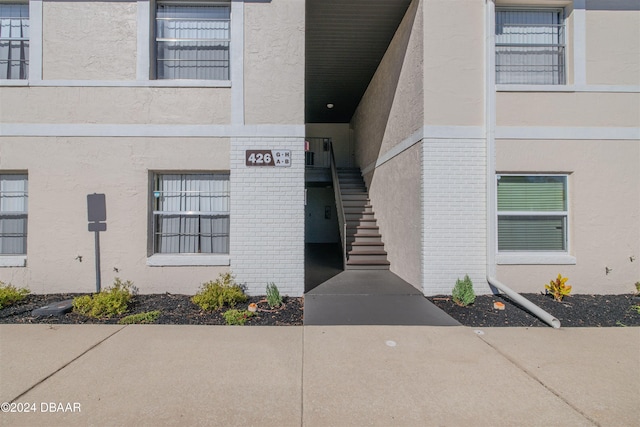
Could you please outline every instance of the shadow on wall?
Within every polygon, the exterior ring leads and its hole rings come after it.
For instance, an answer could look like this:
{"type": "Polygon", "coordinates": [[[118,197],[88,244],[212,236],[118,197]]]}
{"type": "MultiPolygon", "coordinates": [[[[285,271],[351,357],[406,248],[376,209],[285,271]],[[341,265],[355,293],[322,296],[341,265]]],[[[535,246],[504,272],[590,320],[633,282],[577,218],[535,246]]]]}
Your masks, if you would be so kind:
{"type": "MultiPolygon", "coordinates": [[[[395,100],[398,88],[418,9],[418,2],[413,2],[403,20],[368,88],[352,120],[355,132],[356,162],[362,169],[380,157],[382,144],[389,125],[391,113],[395,100]],[[366,97],[371,97],[375,100],[367,107],[366,102],[366,97]]],[[[368,185],[372,182],[375,171],[365,179],[368,185]]]]}

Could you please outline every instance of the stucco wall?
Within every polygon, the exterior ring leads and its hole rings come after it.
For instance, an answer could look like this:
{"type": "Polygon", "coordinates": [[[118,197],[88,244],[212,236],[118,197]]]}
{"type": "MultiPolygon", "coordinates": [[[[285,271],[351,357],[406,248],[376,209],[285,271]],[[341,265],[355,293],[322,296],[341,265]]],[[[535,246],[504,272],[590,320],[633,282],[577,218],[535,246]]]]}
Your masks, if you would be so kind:
{"type": "Polygon", "coordinates": [[[150,267],[146,265],[149,223],[148,218],[150,171],[228,171],[230,167],[229,155],[230,145],[228,139],[197,138],[187,139],[161,138],[11,138],[0,138],[0,170],[27,170],[29,180],[28,243],[27,266],[18,268],[0,268],[0,280],[19,286],[26,286],[36,293],[73,292],[90,292],[95,289],[94,234],[87,231],[87,193],[105,193],[107,208],[107,231],[100,235],[103,286],[111,285],[114,277],[133,281],[142,293],[170,292],[192,294],[204,281],[215,279],[219,272],[227,271],[229,267],[150,267]]]}
{"type": "Polygon", "coordinates": [[[568,277],[574,293],[631,293],[634,289],[633,284],[640,279],[640,167],[640,143],[636,141],[497,141],[497,172],[569,173],[569,210],[570,254],[576,257],[577,265],[499,265],[497,269],[498,279],[517,291],[536,292],[544,290],[544,285],[559,273],[568,277]],[[613,269],[606,275],[605,267],[613,269]]]}
{"type": "Polygon", "coordinates": [[[587,83],[592,84],[623,85],[640,85],[640,11],[626,10],[615,11],[611,10],[588,10],[586,15],[587,35],[586,43],[587,49],[586,55],[587,65],[587,83]]]}
{"type": "Polygon", "coordinates": [[[422,40],[423,36],[422,21],[422,2],[417,0],[412,3],[406,14],[379,66],[352,119],[355,136],[356,163],[362,168],[366,168],[383,154],[422,127],[423,123],[423,115],[422,40]]]}
{"type": "Polygon", "coordinates": [[[136,20],[137,6],[135,1],[102,2],[66,1],[44,1],[43,6],[43,79],[57,79],[134,80],[136,76],[137,25],[136,20]]]}
{"type": "Polygon", "coordinates": [[[535,92],[498,92],[496,98],[497,126],[546,126],[623,127],[637,127],[640,119],[640,93],[597,93],[535,92]]]}
{"type": "Polygon", "coordinates": [[[422,289],[420,254],[421,254],[422,212],[421,184],[422,180],[421,148],[420,144],[415,144],[410,149],[406,150],[392,161],[384,164],[366,178],[371,180],[369,187],[375,213],[392,271],[418,288],[422,289]]]}
{"type": "Polygon", "coordinates": [[[414,147],[393,158],[377,169],[370,169],[378,158],[422,128],[423,122],[422,59],[422,43],[423,35],[422,2],[415,0],[406,14],[352,119],[355,139],[356,163],[366,171],[364,176],[391,266],[392,271],[416,287],[422,289],[420,274],[421,264],[419,251],[421,239],[420,181],[421,173],[419,149],[414,147]]]}
{"type": "Polygon", "coordinates": [[[424,123],[430,125],[453,125],[476,126],[483,125],[484,115],[484,2],[473,0],[429,0],[424,2],[424,123]]]}
{"type": "Polygon", "coordinates": [[[245,55],[244,59],[245,119],[247,124],[304,124],[304,90],[305,2],[298,0],[272,0],[268,2],[247,2],[244,7],[245,15],[245,55]]]}
{"type": "Polygon", "coordinates": [[[230,122],[230,88],[148,88],[116,87],[0,87],[0,113],[2,123],[83,123],[142,124],[226,124],[230,122]]]}

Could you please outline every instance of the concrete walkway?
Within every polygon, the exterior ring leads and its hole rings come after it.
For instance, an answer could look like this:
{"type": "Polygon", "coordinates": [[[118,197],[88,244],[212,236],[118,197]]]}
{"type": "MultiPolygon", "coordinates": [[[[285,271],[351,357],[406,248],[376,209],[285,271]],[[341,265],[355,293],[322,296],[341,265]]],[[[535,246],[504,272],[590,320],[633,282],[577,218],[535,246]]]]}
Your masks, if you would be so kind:
{"type": "Polygon", "coordinates": [[[465,327],[377,326],[234,327],[215,326],[0,325],[0,402],[15,402],[8,408],[36,410],[30,413],[0,413],[0,425],[7,426],[193,426],[444,426],[637,426],[640,397],[640,328],[553,329],[549,328],[500,328],[477,330],[465,327]]]}
{"type": "Polygon", "coordinates": [[[393,273],[387,270],[346,270],[334,276],[305,294],[305,302],[304,325],[410,325],[433,326],[459,326],[460,323],[426,299],[422,293],[393,273]]]}

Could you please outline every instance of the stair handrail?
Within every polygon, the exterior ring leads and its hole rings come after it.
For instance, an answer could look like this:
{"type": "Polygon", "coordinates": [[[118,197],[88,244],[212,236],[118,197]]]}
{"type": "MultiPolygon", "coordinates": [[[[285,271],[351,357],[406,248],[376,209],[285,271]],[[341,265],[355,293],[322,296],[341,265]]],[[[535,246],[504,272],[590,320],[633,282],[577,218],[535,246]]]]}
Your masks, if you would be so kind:
{"type": "Polygon", "coordinates": [[[342,247],[343,263],[343,268],[346,269],[347,255],[347,223],[345,218],[344,207],[343,207],[338,175],[332,141],[329,142],[330,160],[330,165],[333,184],[339,227],[342,247]]]}

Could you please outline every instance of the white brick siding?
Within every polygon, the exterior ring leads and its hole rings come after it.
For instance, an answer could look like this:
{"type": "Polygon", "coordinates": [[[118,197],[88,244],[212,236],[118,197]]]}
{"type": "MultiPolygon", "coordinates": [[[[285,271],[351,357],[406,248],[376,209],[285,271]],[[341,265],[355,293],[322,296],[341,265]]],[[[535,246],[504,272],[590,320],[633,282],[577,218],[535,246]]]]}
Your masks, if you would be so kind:
{"type": "Polygon", "coordinates": [[[425,295],[450,294],[456,280],[468,274],[472,281],[477,294],[490,293],[490,289],[486,281],[486,152],[485,141],[480,139],[439,139],[437,140],[424,140],[422,144],[423,178],[422,186],[423,200],[423,283],[425,295]]]}
{"type": "Polygon", "coordinates": [[[275,282],[282,295],[301,296],[304,292],[304,138],[231,138],[231,241],[230,246],[231,268],[238,282],[246,285],[248,295],[264,295],[267,282],[275,282]],[[246,167],[245,162],[245,151],[253,149],[291,150],[292,162],[291,167],[246,167]]]}

